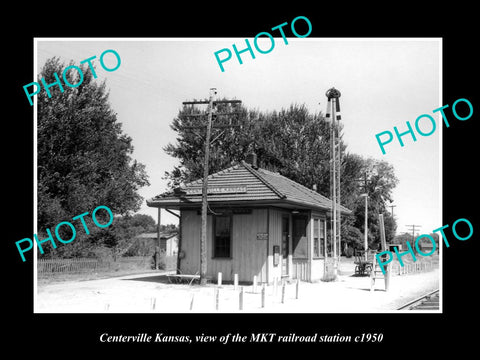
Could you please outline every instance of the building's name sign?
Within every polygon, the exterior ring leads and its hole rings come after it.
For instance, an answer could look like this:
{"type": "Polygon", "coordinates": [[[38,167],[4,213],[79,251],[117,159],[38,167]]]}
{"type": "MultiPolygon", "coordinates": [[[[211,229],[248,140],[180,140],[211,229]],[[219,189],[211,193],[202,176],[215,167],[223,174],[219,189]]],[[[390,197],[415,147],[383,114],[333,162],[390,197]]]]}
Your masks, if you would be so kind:
{"type": "Polygon", "coordinates": [[[268,240],[268,233],[257,233],[256,235],[256,239],[259,240],[268,240]]]}
{"type": "MultiPolygon", "coordinates": [[[[239,186],[237,187],[209,187],[207,191],[207,194],[227,194],[242,193],[246,193],[248,189],[244,186],[239,186]]],[[[202,189],[200,188],[194,188],[192,189],[185,189],[186,195],[201,195],[202,193],[202,189]]]]}

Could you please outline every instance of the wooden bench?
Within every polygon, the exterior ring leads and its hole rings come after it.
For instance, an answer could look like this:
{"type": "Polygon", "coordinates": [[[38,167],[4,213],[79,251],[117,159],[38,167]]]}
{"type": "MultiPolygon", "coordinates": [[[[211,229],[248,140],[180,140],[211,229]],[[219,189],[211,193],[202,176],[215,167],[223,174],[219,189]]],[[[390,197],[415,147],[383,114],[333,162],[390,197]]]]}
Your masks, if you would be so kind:
{"type": "Polygon", "coordinates": [[[365,252],[360,250],[355,250],[355,255],[354,253],[355,259],[354,264],[356,265],[355,270],[355,275],[370,275],[371,272],[373,267],[373,258],[371,258],[371,254],[367,252],[367,260],[365,260],[365,252]]]}
{"type": "Polygon", "coordinates": [[[199,282],[200,278],[200,275],[194,274],[196,275],[182,274],[169,274],[171,275],[167,275],[169,282],[175,284],[184,284],[188,283],[190,285],[195,282],[199,282]]]}

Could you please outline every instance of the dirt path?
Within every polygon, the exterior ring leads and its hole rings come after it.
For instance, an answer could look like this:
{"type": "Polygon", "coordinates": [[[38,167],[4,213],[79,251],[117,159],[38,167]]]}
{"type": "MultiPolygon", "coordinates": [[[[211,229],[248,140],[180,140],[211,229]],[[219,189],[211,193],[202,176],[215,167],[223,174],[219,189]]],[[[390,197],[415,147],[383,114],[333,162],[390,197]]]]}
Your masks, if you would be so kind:
{"type": "MultiPolygon", "coordinates": [[[[170,284],[164,275],[150,273],[97,280],[83,281],[68,281],[52,284],[39,284],[36,299],[35,312],[77,312],[81,313],[116,312],[140,313],[145,312],[215,312],[215,285],[211,284],[206,286],[170,284]]],[[[439,287],[439,270],[435,270],[422,273],[405,275],[392,277],[389,292],[384,291],[383,280],[377,280],[375,291],[370,292],[370,279],[366,277],[339,276],[338,280],[333,282],[305,283],[301,281],[299,289],[299,299],[295,299],[296,287],[294,283],[285,286],[285,302],[281,303],[281,287],[277,288],[276,295],[272,285],[266,287],[265,308],[261,308],[261,286],[254,294],[252,285],[244,287],[244,312],[295,312],[318,313],[336,312],[345,313],[368,312],[390,312],[407,302],[439,287]]],[[[239,307],[239,293],[233,289],[233,285],[223,285],[220,290],[218,312],[237,312],[239,307]]]]}

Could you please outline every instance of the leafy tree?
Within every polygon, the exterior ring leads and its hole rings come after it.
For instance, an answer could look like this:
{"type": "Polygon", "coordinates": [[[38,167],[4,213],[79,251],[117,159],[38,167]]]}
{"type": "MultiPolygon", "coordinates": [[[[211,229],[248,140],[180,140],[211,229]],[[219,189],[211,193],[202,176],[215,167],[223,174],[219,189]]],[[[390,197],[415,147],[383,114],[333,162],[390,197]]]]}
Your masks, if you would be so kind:
{"type": "MultiPolygon", "coordinates": [[[[253,151],[257,153],[259,165],[264,168],[279,172],[283,175],[311,187],[315,182],[319,187],[319,191],[328,191],[328,162],[329,132],[328,123],[318,114],[312,116],[304,105],[293,105],[287,109],[283,109],[279,112],[263,113],[241,107],[235,119],[240,127],[225,130],[211,146],[209,172],[214,173],[244,159],[248,152],[253,151]],[[318,164],[315,168],[311,167],[312,163],[318,164]]],[[[204,142],[204,132],[195,132],[184,127],[193,123],[186,116],[199,111],[185,105],[172,123],[170,127],[178,133],[176,144],[169,144],[163,149],[170,155],[180,160],[180,166],[165,174],[171,186],[177,186],[181,183],[195,180],[203,176],[204,142]]],[[[222,104],[216,112],[228,112],[233,110],[228,106],[222,104]]],[[[217,129],[212,138],[222,131],[217,129]]]]}
{"type": "Polygon", "coordinates": [[[411,233],[404,232],[404,233],[398,235],[394,237],[393,243],[397,244],[401,244],[403,249],[406,250],[408,249],[407,245],[407,241],[415,252],[415,240],[411,233]]]}
{"type": "Polygon", "coordinates": [[[109,250],[114,262],[119,257],[127,253],[130,248],[135,245],[135,237],[142,233],[151,231],[155,229],[155,221],[151,216],[142,214],[136,214],[132,216],[127,214],[123,216],[118,217],[114,223],[100,236],[102,246],[109,250]]]}
{"type": "MultiPolygon", "coordinates": [[[[404,233],[398,235],[394,237],[393,243],[397,244],[401,244],[405,252],[408,249],[406,243],[408,242],[415,253],[417,253],[417,250],[415,246],[415,242],[416,240],[411,233],[404,232],[404,233]]],[[[429,235],[434,239],[436,248],[436,251],[438,251],[440,244],[439,245],[440,237],[438,233],[430,233],[429,235]]],[[[429,240],[424,238],[423,242],[428,242],[429,240]]]]}
{"type": "MultiPolygon", "coordinates": [[[[331,127],[321,113],[311,114],[305,105],[294,104],[280,111],[264,112],[248,110],[243,106],[237,120],[241,127],[226,131],[211,147],[210,173],[216,172],[244,159],[246,154],[253,150],[257,155],[259,166],[279,173],[309,188],[316,184],[318,193],[330,197],[330,149],[331,127]]],[[[343,155],[341,165],[341,203],[353,211],[354,217],[342,217],[342,240],[349,246],[363,248],[364,218],[365,208],[363,199],[359,196],[366,191],[369,195],[368,218],[369,248],[377,248],[380,241],[378,223],[378,213],[384,213],[385,227],[387,241],[394,237],[396,222],[386,210],[386,201],[391,201],[392,190],[398,182],[392,166],[386,162],[372,159],[366,159],[358,155],[347,152],[345,144],[340,139],[340,148],[343,155]],[[358,178],[367,171],[369,182],[366,190],[362,188],[358,178]]],[[[178,133],[176,144],[168,144],[165,148],[166,152],[180,160],[180,166],[165,174],[170,181],[170,186],[177,186],[181,183],[203,178],[204,139],[183,127],[190,124],[187,115],[199,110],[184,106],[170,126],[178,133]]],[[[337,136],[342,137],[341,124],[337,136]]]]}
{"type": "Polygon", "coordinates": [[[161,227],[161,232],[170,233],[172,233],[179,232],[179,228],[177,224],[162,224],[161,227]]]}
{"type": "Polygon", "coordinates": [[[150,215],[142,214],[136,214],[134,215],[133,215],[130,222],[133,227],[140,227],[142,228],[144,232],[151,232],[156,231],[156,225],[155,221],[150,215]]]}
{"type": "MultiPolygon", "coordinates": [[[[165,174],[165,178],[169,180],[169,187],[177,187],[182,183],[192,181],[203,177],[203,171],[205,154],[206,110],[201,111],[190,106],[184,106],[172,121],[171,128],[178,133],[177,138],[177,144],[169,144],[164,147],[165,152],[179,160],[181,164],[165,174]],[[201,125],[205,125],[203,129],[186,129],[185,127],[191,125],[201,125]],[[189,118],[190,114],[203,114],[203,117],[189,118]]],[[[220,113],[236,111],[240,113],[232,118],[237,123],[238,127],[222,129],[212,129],[212,139],[218,136],[217,140],[211,143],[209,162],[209,173],[215,173],[243,159],[256,134],[255,129],[258,125],[256,121],[258,112],[248,110],[242,106],[234,110],[230,104],[219,104],[216,112],[220,113]]],[[[215,118],[212,123],[218,123],[215,118]]]]}
{"type": "MultiPolygon", "coordinates": [[[[137,191],[141,187],[149,184],[144,165],[132,159],[130,155],[133,151],[132,139],[124,133],[109,102],[105,82],[98,83],[94,78],[86,65],[81,67],[83,72],[83,83],[74,89],[62,83],[63,91],[57,85],[50,87],[51,98],[43,90],[37,95],[38,105],[37,151],[38,157],[38,230],[54,227],[60,222],[86,212],[91,212],[99,205],[106,205],[116,214],[125,214],[139,209],[142,200],[137,191]]],[[[65,65],[56,57],[47,60],[40,73],[38,83],[43,77],[48,85],[56,82],[55,73],[61,78],[65,65]]],[[[81,254],[92,245],[83,231],[77,231],[77,236],[74,242],[58,250],[62,255],[71,256],[77,249],[81,254]]],[[[80,80],[76,71],[69,71],[66,76],[69,83],[76,84],[80,80]]],[[[97,228],[92,224],[91,230],[97,228]]],[[[103,215],[98,212],[100,219],[103,215]]]]}
{"type": "MultiPolygon", "coordinates": [[[[157,241],[152,241],[149,239],[136,239],[136,241],[132,241],[127,251],[123,253],[123,256],[146,256],[154,254],[156,249],[158,245],[157,241]]],[[[179,232],[179,227],[175,224],[162,224],[160,230],[162,236],[167,236],[172,235],[179,232]]],[[[157,232],[157,228],[156,224],[153,228],[148,225],[150,227],[144,228],[145,230],[139,233],[154,233],[156,240],[157,232]]]]}
{"type": "MultiPolygon", "coordinates": [[[[370,159],[363,159],[363,164],[358,170],[357,177],[358,175],[357,189],[350,205],[350,209],[354,212],[355,220],[353,226],[361,230],[364,235],[365,227],[365,199],[359,195],[362,193],[368,194],[368,220],[368,244],[370,249],[376,249],[380,248],[380,240],[379,213],[384,215],[385,234],[387,243],[392,241],[394,237],[396,229],[396,221],[386,209],[387,203],[392,201],[392,191],[399,182],[395,175],[393,166],[382,160],[370,159]],[[364,181],[364,174],[367,174],[367,183],[366,188],[364,181]]],[[[364,247],[362,240],[362,248],[364,247]]]]}

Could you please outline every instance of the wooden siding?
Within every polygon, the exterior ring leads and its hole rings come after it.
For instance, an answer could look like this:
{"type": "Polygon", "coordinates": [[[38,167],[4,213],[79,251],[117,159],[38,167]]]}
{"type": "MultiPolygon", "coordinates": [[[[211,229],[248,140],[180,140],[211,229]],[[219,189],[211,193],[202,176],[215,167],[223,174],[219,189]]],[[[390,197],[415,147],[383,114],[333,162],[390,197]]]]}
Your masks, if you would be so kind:
{"type": "Polygon", "coordinates": [[[313,275],[313,268],[312,264],[313,260],[313,222],[311,212],[308,218],[307,226],[307,230],[308,252],[309,266],[309,270],[308,281],[312,281],[313,275]]]}
{"type": "Polygon", "coordinates": [[[324,275],[324,259],[313,259],[311,265],[311,276],[310,281],[315,282],[313,281],[318,281],[322,279],[324,275]]]}
{"type": "MultiPolygon", "coordinates": [[[[317,281],[321,280],[324,276],[324,254],[320,254],[320,258],[313,258],[313,251],[314,248],[313,243],[313,219],[321,219],[323,222],[326,218],[326,212],[312,211],[310,221],[310,231],[309,233],[311,237],[310,241],[311,247],[310,256],[311,260],[310,275],[310,281],[317,281]]],[[[324,233],[324,238],[325,240],[327,235],[326,230],[327,227],[325,222],[324,233]]]]}
{"type": "MultiPolygon", "coordinates": [[[[256,275],[258,281],[272,283],[275,276],[280,279],[282,255],[278,266],[273,266],[273,247],[277,245],[281,250],[282,230],[282,216],[288,215],[290,236],[289,240],[288,277],[305,281],[318,281],[323,277],[324,269],[324,259],[312,259],[313,239],[312,216],[308,217],[306,232],[307,236],[307,259],[292,259],[292,217],[289,211],[272,208],[267,209],[253,209],[251,214],[234,214],[232,221],[232,233],[231,258],[212,258],[213,250],[212,236],[213,232],[212,225],[212,216],[208,216],[207,243],[207,276],[212,279],[216,279],[219,271],[224,281],[233,281],[235,273],[239,275],[239,281],[251,282],[256,275]],[[268,240],[257,240],[257,233],[268,233],[268,240]]],[[[181,223],[182,249],[185,254],[185,258],[181,260],[181,273],[190,274],[198,274],[200,267],[200,247],[201,217],[196,210],[183,210],[181,223]]],[[[324,213],[313,213],[314,217],[325,217],[324,213]]]]}
{"type": "MultiPolygon", "coordinates": [[[[234,215],[233,220],[233,269],[234,273],[239,273],[239,281],[253,281],[253,276],[257,276],[259,282],[267,282],[267,250],[268,240],[257,240],[257,233],[268,233],[268,209],[254,209],[251,214],[234,215]]],[[[233,280],[233,273],[230,278],[233,280]]]]}
{"type": "Polygon", "coordinates": [[[325,219],[326,213],[316,212],[311,212],[308,218],[307,226],[306,230],[307,238],[307,259],[299,259],[292,258],[292,266],[291,277],[294,279],[299,279],[303,281],[307,281],[311,282],[320,280],[323,276],[324,272],[324,259],[319,259],[313,258],[313,217],[325,219]]]}
{"type": "MultiPolygon", "coordinates": [[[[216,279],[218,272],[222,272],[222,279],[226,281],[232,281],[236,272],[240,281],[253,281],[253,276],[257,276],[259,282],[267,282],[267,240],[257,240],[257,233],[268,233],[268,209],[253,209],[252,214],[234,214],[232,224],[231,258],[213,258],[212,225],[212,216],[208,216],[207,227],[207,278],[216,279]]],[[[181,273],[188,274],[198,274],[200,267],[200,249],[201,217],[196,210],[182,211],[182,249],[186,256],[181,262],[181,273]]]]}
{"type": "Polygon", "coordinates": [[[298,279],[302,281],[310,281],[310,268],[308,259],[293,259],[292,264],[293,265],[292,272],[292,278],[294,279],[298,279]]]}
{"type": "Polygon", "coordinates": [[[280,255],[280,260],[278,265],[276,266],[273,265],[273,246],[279,246],[281,250],[282,215],[282,211],[275,209],[269,209],[269,227],[268,234],[269,232],[268,251],[268,283],[272,283],[274,278],[281,278],[281,252],[280,255]]]}
{"type": "Polygon", "coordinates": [[[286,214],[289,219],[289,228],[288,251],[287,265],[288,277],[291,278],[292,274],[292,246],[291,237],[292,225],[290,212],[272,208],[269,211],[269,233],[268,256],[268,282],[271,284],[276,276],[277,279],[282,277],[282,255],[280,252],[280,258],[278,266],[274,266],[273,261],[273,246],[279,246],[282,250],[282,219],[286,214]]]}
{"type": "Polygon", "coordinates": [[[183,274],[199,274],[200,266],[200,247],[201,225],[201,218],[196,211],[181,211],[181,238],[182,238],[180,250],[184,253],[184,257],[180,262],[180,272],[183,274]]]}

